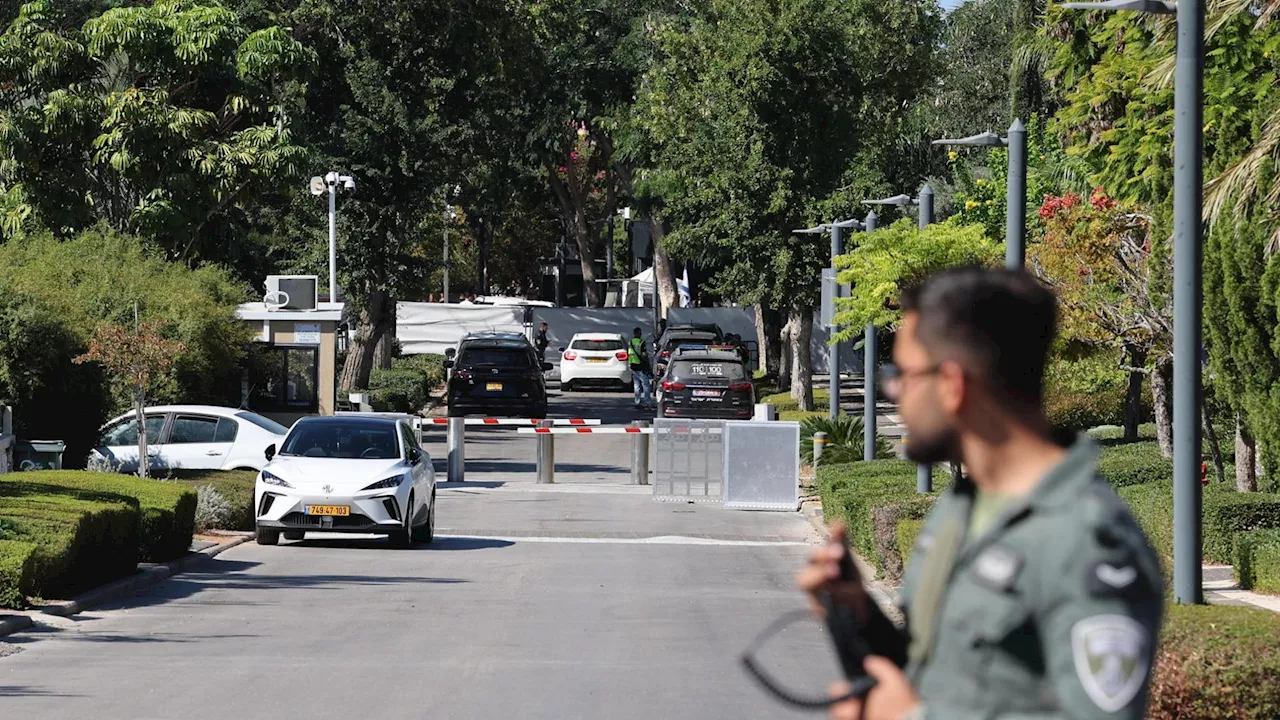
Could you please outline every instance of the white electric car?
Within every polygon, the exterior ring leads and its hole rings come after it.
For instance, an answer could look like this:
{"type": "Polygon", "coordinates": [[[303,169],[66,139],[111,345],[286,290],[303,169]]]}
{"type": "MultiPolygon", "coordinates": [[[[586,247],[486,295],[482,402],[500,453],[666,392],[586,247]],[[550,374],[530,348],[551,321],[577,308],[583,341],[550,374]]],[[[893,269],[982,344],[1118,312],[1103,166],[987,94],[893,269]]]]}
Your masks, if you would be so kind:
{"type": "Polygon", "coordinates": [[[436,480],[430,456],[419,444],[416,433],[405,420],[369,415],[347,415],[332,417],[307,417],[296,422],[276,453],[274,446],[266,451],[269,462],[260,473],[255,488],[256,540],[261,545],[275,545],[282,534],[287,540],[301,540],[307,531],[390,535],[393,544],[406,547],[414,542],[431,543],[434,537],[436,480]]]}
{"type": "Polygon", "coordinates": [[[574,335],[567,348],[561,348],[560,378],[562,391],[570,391],[581,385],[592,384],[622,385],[630,388],[631,380],[626,341],[620,333],[580,333],[574,335]]]}

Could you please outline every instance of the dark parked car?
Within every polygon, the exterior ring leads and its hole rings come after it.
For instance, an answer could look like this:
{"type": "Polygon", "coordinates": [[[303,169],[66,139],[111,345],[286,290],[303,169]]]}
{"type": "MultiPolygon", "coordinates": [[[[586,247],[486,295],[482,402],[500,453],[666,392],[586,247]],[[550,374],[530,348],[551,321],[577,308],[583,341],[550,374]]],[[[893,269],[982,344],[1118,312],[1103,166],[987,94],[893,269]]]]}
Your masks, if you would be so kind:
{"type": "Polygon", "coordinates": [[[523,339],[496,337],[468,337],[461,342],[457,351],[444,365],[451,371],[447,386],[448,414],[454,418],[478,413],[492,416],[544,418],[547,412],[547,396],[543,371],[551,369],[551,364],[542,362],[533,346],[523,339]]]}
{"type": "Polygon", "coordinates": [[[711,324],[682,324],[669,326],[659,340],[654,360],[655,366],[655,377],[662,377],[671,356],[680,348],[684,346],[705,346],[718,345],[723,342],[723,334],[718,326],[711,324]]]}
{"type": "Polygon", "coordinates": [[[750,419],[754,413],[755,389],[749,370],[734,348],[685,346],[677,350],[661,380],[661,393],[658,410],[659,417],[671,417],[718,419],[750,419]]]}

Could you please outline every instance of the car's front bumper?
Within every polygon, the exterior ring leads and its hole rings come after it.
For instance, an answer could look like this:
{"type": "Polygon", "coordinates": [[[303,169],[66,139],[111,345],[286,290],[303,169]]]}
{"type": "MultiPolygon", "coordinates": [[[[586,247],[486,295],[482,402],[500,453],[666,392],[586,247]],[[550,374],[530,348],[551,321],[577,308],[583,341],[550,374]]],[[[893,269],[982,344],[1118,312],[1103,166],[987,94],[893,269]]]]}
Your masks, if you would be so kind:
{"type": "Polygon", "coordinates": [[[726,408],[702,406],[676,406],[664,404],[660,406],[660,416],[668,418],[712,419],[740,420],[753,418],[754,413],[754,407],[742,408],[726,408]]]}
{"type": "Polygon", "coordinates": [[[403,516],[407,502],[407,490],[393,489],[364,492],[346,496],[310,494],[287,488],[261,487],[256,494],[255,514],[257,527],[287,530],[386,534],[397,531],[404,526],[403,516]],[[307,515],[307,507],[312,505],[347,506],[350,514],[345,516],[307,515]]]}

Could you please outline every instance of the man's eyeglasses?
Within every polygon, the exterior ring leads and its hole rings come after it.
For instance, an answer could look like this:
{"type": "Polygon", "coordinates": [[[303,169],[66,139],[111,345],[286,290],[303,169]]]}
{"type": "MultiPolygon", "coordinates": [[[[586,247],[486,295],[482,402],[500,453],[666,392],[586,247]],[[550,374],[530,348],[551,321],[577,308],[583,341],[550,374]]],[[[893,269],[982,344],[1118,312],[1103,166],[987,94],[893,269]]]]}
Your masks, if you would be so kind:
{"type": "Polygon", "coordinates": [[[875,374],[876,385],[881,388],[890,399],[895,399],[899,397],[906,379],[912,377],[922,377],[937,374],[941,366],[936,364],[923,369],[905,370],[900,368],[895,365],[889,364],[881,367],[875,374]]]}

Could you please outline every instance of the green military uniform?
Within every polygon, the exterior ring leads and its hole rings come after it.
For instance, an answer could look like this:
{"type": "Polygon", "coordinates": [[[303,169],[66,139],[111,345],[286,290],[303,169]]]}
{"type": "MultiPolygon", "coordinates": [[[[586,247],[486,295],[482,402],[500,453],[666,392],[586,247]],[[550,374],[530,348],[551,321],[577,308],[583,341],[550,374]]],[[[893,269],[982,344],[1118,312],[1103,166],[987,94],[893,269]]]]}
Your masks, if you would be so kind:
{"type": "Polygon", "coordinates": [[[897,647],[880,617],[869,627],[873,649],[902,663],[924,705],[921,717],[957,719],[1143,718],[1146,707],[1149,671],[1154,661],[1162,608],[1163,586],[1157,558],[1123,502],[1096,472],[1097,449],[1088,439],[1081,439],[1027,497],[982,497],[968,481],[943,493],[918,537],[899,597],[910,636],[907,648],[897,647]],[[987,526],[984,531],[970,532],[971,518],[987,526]]]}

